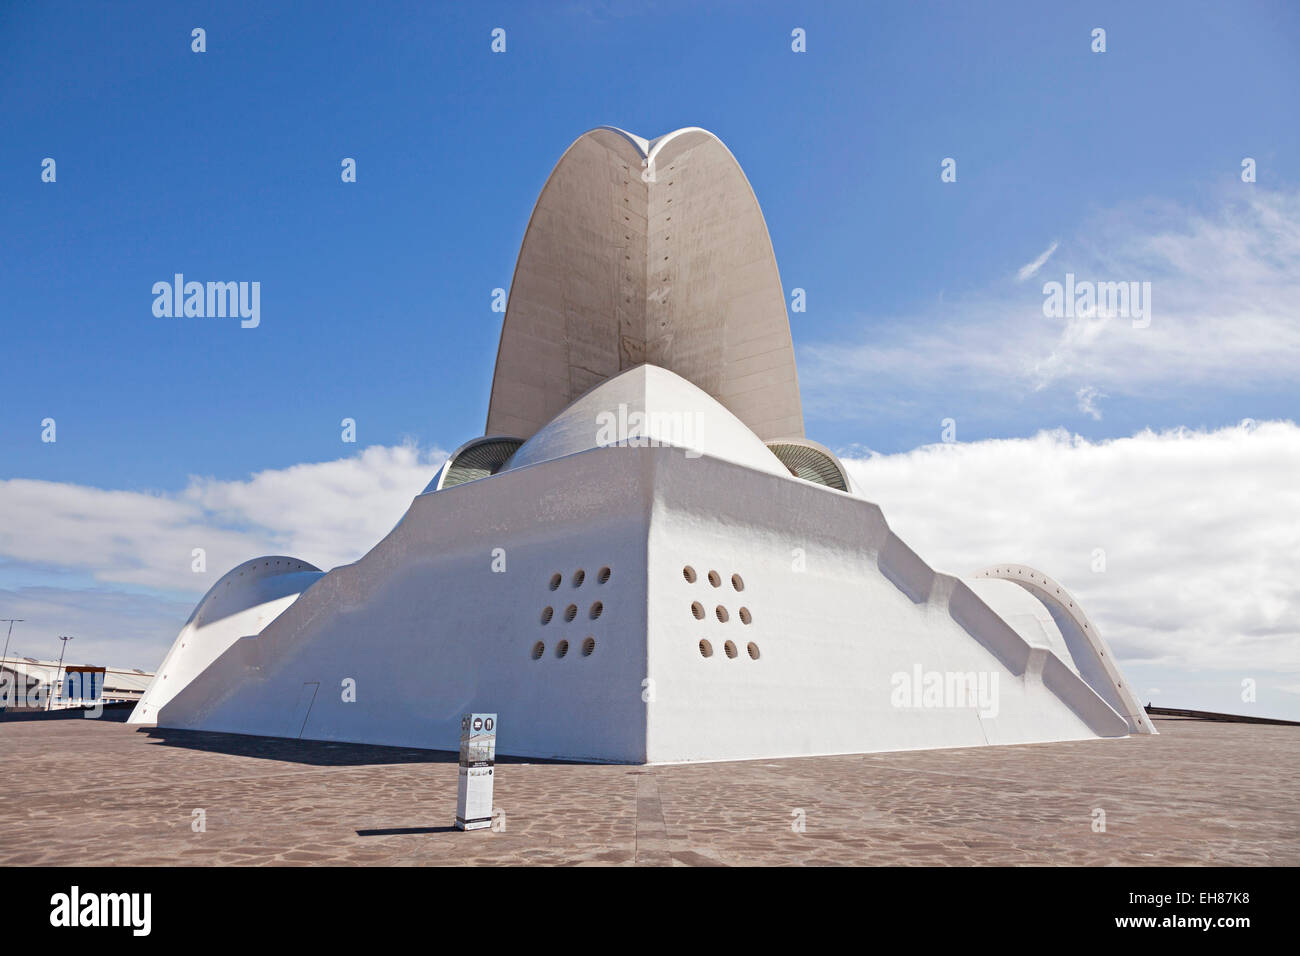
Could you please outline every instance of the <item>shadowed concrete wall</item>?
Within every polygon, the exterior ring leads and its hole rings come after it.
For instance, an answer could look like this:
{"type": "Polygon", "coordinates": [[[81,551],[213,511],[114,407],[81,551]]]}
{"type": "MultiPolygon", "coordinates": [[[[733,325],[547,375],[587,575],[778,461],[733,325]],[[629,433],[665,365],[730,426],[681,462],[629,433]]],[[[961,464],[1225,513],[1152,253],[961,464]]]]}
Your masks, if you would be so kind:
{"type": "Polygon", "coordinates": [[[623,370],[647,363],[671,370],[709,393],[764,440],[803,435],[801,403],[783,290],[765,222],[746,177],[726,147],[707,130],[683,129],[650,143],[621,131],[601,128],[581,136],[561,158],[537,201],[518,259],[499,348],[486,432],[527,438],[579,396],[623,370]]]}

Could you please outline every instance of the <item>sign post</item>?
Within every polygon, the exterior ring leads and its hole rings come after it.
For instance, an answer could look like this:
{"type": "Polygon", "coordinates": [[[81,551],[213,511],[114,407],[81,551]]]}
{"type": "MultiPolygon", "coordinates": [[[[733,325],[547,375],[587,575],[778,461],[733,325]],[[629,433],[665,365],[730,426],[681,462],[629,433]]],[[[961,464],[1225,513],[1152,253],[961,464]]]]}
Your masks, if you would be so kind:
{"type": "Polygon", "coordinates": [[[458,799],[456,827],[461,830],[470,830],[490,827],[492,820],[496,730],[497,714],[470,713],[462,716],[459,758],[458,799]]]}

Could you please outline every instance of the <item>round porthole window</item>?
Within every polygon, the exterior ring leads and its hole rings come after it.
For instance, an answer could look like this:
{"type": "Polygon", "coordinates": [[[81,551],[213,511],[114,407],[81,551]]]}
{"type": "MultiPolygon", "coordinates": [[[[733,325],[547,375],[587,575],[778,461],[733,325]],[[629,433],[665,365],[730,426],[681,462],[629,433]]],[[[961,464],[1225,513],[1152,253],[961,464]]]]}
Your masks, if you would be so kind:
{"type": "Polygon", "coordinates": [[[729,619],[729,614],[726,608],[720,605],[715,608],[715,614],[719,622],[726,623],[729,619]]]}
{"type": "Polygon", "coordinates": [[[708,573],[708,580],[711,586],[716,588],[721,586],[721,580],[720,576],[716,571],[710,570],[708,573]]]}
{"type": "Polygon", "coordinates": [[[577,605],[571,604],[566,608],[564,617],[565,617],[566,622],[571,622],[575,620],[577,612],[577,605]]]}
{"type": "Polygon", "coordinates": [[[709,640],[701,639],[698,645],[701,656],[705,658],[710,658],[713,654],[713,650],[709,640]]]}
{"type": "Polygon", "coordinates": [[[748,653],[752,660],[757,660],[760,658],[760,654],[759,649],[756,643],[750,642],[747,646],[748,653]]]}
{"type": "Polygon", "coordinates": [[[698,602],[693,602],[691,606],[691,610],[694,617],[698,620],[703,620],[705,616],[703,605],[698,602]]]}
{"type": "Polygon", "coordinates": [[[726,642],[725,641],[724,650],[728,658],[734,659],[739,655],[735,644],[730,640],[726,642]]]}
{"type": "Polygon", "coordinates": [[[548,606],[543,609],[541,616],[541,623],[544,625],[549,624],[553,617],[554,611],[551,606],[548,606]]]}
{"type": "Polygon", "coordinates": [[[557,658],[562,658],[566,656],[568,650],[569,644],[567,640],[561,640],[556,647],[556,654],[557,658]]]}
{"type": "Polygon", "coordinates": [[[688,583],[695,583],[697,579],[696,571],[690,565],[683,567],[683,576],[688,583]]]}
{"type": "Polygon", "coordinates": [[[532,652],[532,659],[537,660],[544,656],[545,648],[544,642],[538,641],[533,645],[532,652]]]}
{"type": "Polygon", "coordinates": [[[589,636],[583,640],[582,651],[583,656],[590,656],[593,652],[596,645],[596,641],[593,637],[589,636]]]}

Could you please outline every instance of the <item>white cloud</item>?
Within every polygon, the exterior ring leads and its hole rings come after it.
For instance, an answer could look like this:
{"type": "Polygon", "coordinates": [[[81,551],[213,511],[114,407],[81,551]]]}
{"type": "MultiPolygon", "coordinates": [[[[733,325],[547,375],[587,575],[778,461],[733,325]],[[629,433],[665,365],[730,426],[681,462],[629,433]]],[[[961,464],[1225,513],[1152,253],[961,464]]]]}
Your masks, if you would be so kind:
{"type": "Polygon", "coordinates": [[[1067,271],[1083,282],[1151,282],[1151,325],[1136,329],[1132,320],[1101,315],[1047,318],[1040,287],[1003,281],[959,301],[896,317],[872,317],[870,342],[818,342],[800,348],[800,372],[807,407],[826,415],[859,416],[861,409],[897,407],[899,394],[920,398],[941,388],[946,397],[964,389],[987,401],[1003,401],[1054,386],[1074,391],[1085,384],[1118,396],[1167,396],[1174,390],[1215,386],[1231,389],[1291,385],[1300,366],[1300,193],[1251,189],[1224,195],[1211,213],[1153,204],[1113,210],[1083,225],[1043,281],[1063,281],[1067,271]]]}
{"type": "Polygon", "coordinates": [[[1077,409],[1089,415],[1095,420],[1100,421],[1102,417],[1101,411],[1096,406],[1097,399],[1108,397],[1103,393],[1099,392],[1094,386],[1084,386],[1076,391],[1077,409]]]}
{"type": "MultiPolygon", "coordinates": [[[[1032,438],[928,446],[905,453],[845,461],[865,496],[879,504],[892,528],[935,568],[964,576],[998,562],[1025,562],[1058,579],[1077,596],[1127,667],[1136,662],[1147,681],[1154,676],[1168,692],[1175,676],[1223,672],[1216,680],[1229,701],[1243,676],[1255,677],[1279,690],[1295,686],[1300,670],[1300,455],[1300,427],[1290,422],[1267,422],[1209,432],[1177,430],[1092,443],[1062,431],[1040,433],[1032,438]],[[1094,549],[1104,550],[1105,571],[1092,571],[1094,549]]],[[[1290,713],[1300,710],[1300,700],[1291,698],[1290,713]]]]}
{"type": "Polygon", "coordinates": [[[326,569],[358,559],[398,522],[413,497],[423,489],[447,454],[439,450],[424,452],[409,446],[373,446],[350,458],[260,472],[245,480],[227,481],[195,477],[181,493],[167,494],[104,490],[80,485],[23,479],[0,481],[0,557],[25,565],[81,570],[101,583],[202,594],[230,567],[265,553],[285,553],[326,569]],[[207,573],[199,575],[190,570],[195,547],[206,550],[207,573]]]}
{"type": "Polygon", "coordinates": [[[47,658],[57,655],[59,633],[76,635],[69,652],[82,662],[154,669],[201,595],[231,567],[259,555],[284,552],[326,569],[358,559],[393,527],[447,456],[441,449],[423,452],[413,446],[373,446],[349,458],[260,472],[244,480],[225,481],[194,477],[183,491],[172,494],[111,491],[73,484],[17,479],[0,482],[0,568],[28,583],[0,591],[0,605],[24,622],[16,626],[12,653],[47,658]],[[207,572],[196,575],[190,568],[195,547],[206,549],[207,572]],[[34,579],[50,583],[33,586],[34,579]]]}
{"type": "Polygon", "coordinates": [[[1032,261],[1022,266],[1017,272],[1016,278],[1018,282],[1022,282],[1036,274],[1056,250],[1059,246],[1059,241],[1053,241],[1048,248],[1032,261]]]}

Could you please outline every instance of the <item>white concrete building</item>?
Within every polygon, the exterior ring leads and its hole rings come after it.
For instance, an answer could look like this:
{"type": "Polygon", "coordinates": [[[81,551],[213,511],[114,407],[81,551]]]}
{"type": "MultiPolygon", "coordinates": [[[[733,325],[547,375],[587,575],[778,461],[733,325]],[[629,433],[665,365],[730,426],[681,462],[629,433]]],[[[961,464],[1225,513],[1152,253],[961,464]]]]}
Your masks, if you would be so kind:
{"type": "Polygon", "coordinates": [[[0,709],[16,711],[35,710],[57,710],[89,705],[93,703],[127,703],[139,701],[148,687],[154,675],[143,670],[106,667],[92,668],[50,660],[14,656],[0,660],[0,709]],[[94,685],[102,691],[94,701],[72,696],[67,692],[66,679],[68,673],[82,670],[103,670],[103,677],[94,685]]]}
{"type": "Polygon", "coordinates": [[[580,137],[560,160],[540,196],[522,245],[504,323],[485,435],[458,448],[392,531],[358,562],[325,572],[288,556],[256,558],[227,573],[199,603],[131,718],[137,724],[453,750],[465,711],[498,712],[502,754],[640,763],[731,759],[1035,742],[1155,732],[1096,628],[1061,585],[1027,566],[997,565],[964,580],[934,571],[898,537],[829,451],[805,437],[790,331],[774,255],[757,202],[735,159],[712,133],[688,128],[651,141],[603,127],[580,137]]]}

